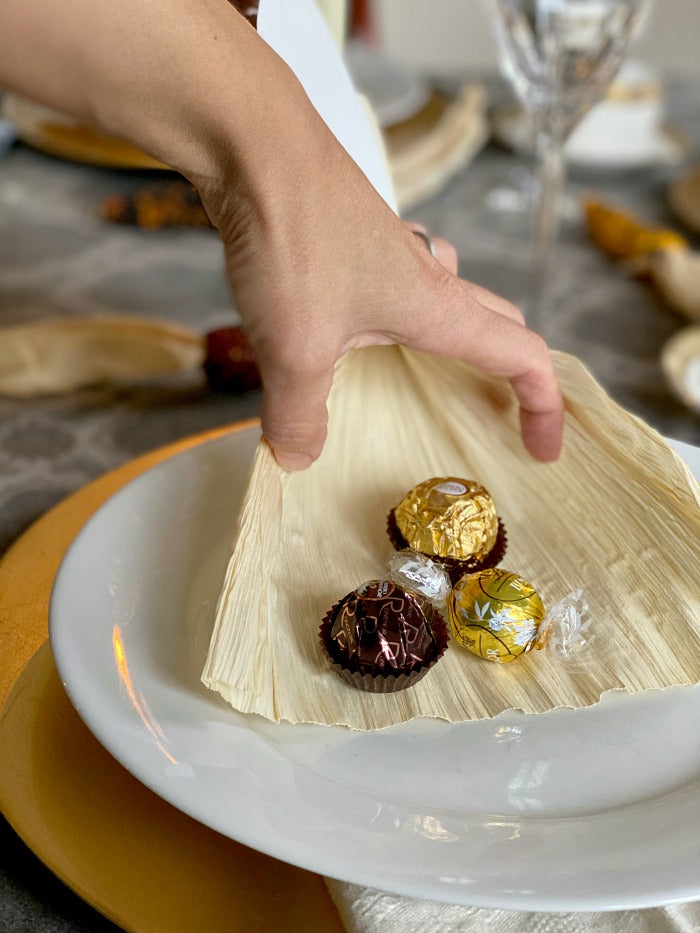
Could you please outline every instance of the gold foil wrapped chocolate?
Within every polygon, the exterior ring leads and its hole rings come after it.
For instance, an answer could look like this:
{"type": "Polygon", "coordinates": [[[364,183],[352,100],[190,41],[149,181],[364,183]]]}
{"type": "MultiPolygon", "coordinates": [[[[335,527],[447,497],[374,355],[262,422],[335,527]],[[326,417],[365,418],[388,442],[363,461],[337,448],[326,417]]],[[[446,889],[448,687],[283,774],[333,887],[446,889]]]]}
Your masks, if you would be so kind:
{"type": "Polygon", "coordinates": [[[396,526],[410,548],[430,556],[460,560],[475,558],[480,561],[493,549],[498,535],[499,523],[493,499],[487,490],[475,481],[451,477],[427,479],[408,492],[394,510],[396,526]]]}
{"type": "Polygon", "coordinates": [[[448,598],[448,616],[455,639],[464,647],[481,657],[496,662],[510,662],[534,646],[539,626],[543,620],[545,612],[541,599],[532,585],[517,574],[494,568],[467,575],[459,580],[448,598]]]}

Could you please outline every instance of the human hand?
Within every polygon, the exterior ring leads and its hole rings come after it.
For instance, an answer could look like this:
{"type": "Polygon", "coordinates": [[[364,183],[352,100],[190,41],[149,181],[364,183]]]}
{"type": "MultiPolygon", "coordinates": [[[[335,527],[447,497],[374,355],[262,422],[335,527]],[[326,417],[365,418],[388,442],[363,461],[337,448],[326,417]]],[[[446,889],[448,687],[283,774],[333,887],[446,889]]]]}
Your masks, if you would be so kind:
{"type": "Polygon", "coordinates": [[[336,361],[351,348],[390,343],[459,359],[510,380],[519,401],[524,445],[539,460],[555,459],[562,441],[563,405],[545,342],[525,328],[517,308],[486,290],[457,278],[455,253],[443,241],[436,259],[387,206],[323,123],[291,71],[234,8],[221,0],[124,0],[118,4],[88,0],[8,0],[0,6],[0,76],[4,85],[124,137],[182,173],[197,186],[208,213],[223,237],[230,285],[261,368],[264,385],[262,428],[281,465],[291,470],[306,467],[320,454],[326,435],[326,404],[336,361]]]}
{"type": "MultiPolygon", "coordinates": [[[[518,308],[485,289],[457,278],[457,253],[447,241],[435,239],[435,258],[378,196],[354,164],[316,118],[308,114],[310,126],[303,132],[304,148],[285,145],[285,170],[268,175],[257,196],[240,211],[233,198],[220,210],[221,196],[203,190],[204,201],[224,239],[229,277],[236,303],[261,369],[264,386],[262,427],[280,465],[291,470],[307,467],[322,451],[327,427],[326,403],[336,361],[350,349],[393,342],[417,350],[458,358],[485,371],[508,377],[519,400],[523,442],[532,455],[544,461],[556,459],[561,445],[564,407],[545,343],[525,327],[518,308]]],[[[284,132],[294,139],[299,129],[290,121],[284,132]]]]}

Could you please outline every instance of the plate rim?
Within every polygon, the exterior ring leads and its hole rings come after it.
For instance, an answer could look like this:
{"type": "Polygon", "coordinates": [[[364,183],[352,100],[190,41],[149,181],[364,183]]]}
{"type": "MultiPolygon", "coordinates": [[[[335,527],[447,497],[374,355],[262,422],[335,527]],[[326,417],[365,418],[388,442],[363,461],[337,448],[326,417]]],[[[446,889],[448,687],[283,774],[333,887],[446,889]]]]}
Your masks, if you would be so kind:
{"type": "MultiPolygon", "coordinates": [[[[612,171],[639,170],[656,166],[680,166],[690,152],[691,146],[688,138],[681,129],[670,123],[664,122],[659,126],[652,146],[641,155],[629,153],[620,157],[611,157],[611,155],[596,156],[590,153],[570,152],[565,149],[565,162],[573,170],[592,171],[612,171]]],[[[491,117],[494,139],[514,153],[526,156],[533,156],[534,146],[524,145],[506,129],[509,124],[526,119],[522,109],[513,103],[495,110],[491,117]]]]}
{"type": "MultiPolygon", "coordinates": [[[[416,879],[395,875],[381,877],[381,886],[400,894],[428,897],[433,899],[485,907],[549,911],[614,910],[630,908],[656,907],[700,898],[700,888],[694,880],[673,892],[649,894],[649,889],[642,895],[621,900],[619,896],[582,894],[572,901],[571,896],[550,897],[546,903],[516,892],[504,903],[502,892],[485,896],[482,892],[465,898],[457,888],[443,889],[434,888],[417,891],[416,879]]],[[[126,769],[157,794],[206,825],[251,847],[306,869],[335,877],[340,877],[332,869],[307,856],[300,856],[283,845],[279,849],[270,844],[261,844],[260,837],[249,837],[242,833],[233,834],[228,826],[215,821],[189,800],[177,798],[169,788],[165,790],[142,772],[138,764],[114,751],[108,736],[104,737],[102,725],[98,722],[94,726],[90,713],[85,711],[79,697],[75,697],[70,682],[63,675],[60,661],[54,648],[55,638],[52,634],[51,643],[56,665],[72,704],[95,737],[126,769]]],[[[101,506],[85,525],[68,550],[59,570],[51,596],[50,618],[55,618],[54,600],[58,582],[69,556],[107,507],[148,476],[170,467],[174,458],[197,457],[210,445],[231,442],[231,434],[206,439],[201,444],[176,454],[151,468],[124,486],[101,506]]],[[[377,887],[376,874],[355,871],[349,880],[355,883],[377,887]]],[[[683,442],[673,442],[696,452],[700,449],[683,442]]],[[[562,818],[544,818],[561,826],[562,818]]],[[[581,821],[581,816],[574,816],[573,821],[581,821]]],[[[310,728],[324,729],[330,727],[318,726],[310,728]]]]}

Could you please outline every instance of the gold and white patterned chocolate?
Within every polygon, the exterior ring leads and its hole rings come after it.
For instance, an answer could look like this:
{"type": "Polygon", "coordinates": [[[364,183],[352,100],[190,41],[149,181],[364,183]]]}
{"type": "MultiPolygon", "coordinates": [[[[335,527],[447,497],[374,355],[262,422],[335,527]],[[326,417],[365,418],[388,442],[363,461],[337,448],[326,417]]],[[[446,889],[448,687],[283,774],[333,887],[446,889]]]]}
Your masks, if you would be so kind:
{"type": "Polygon", "coordinates": [[[510,662],[533,646],[538,628],[545,614],[542,602],[533,586],[517,574],[500,569],[493,568],[461,577],[448,598],[448,615],[453,634],[459,644],[481,657],[495,662],[510,662]]]}
{"type": "Polygon", "coordinates": [[[410,490],[395,509],[394,514],[397,526],[409,546],[415,550],[431,556],[464,560],[474,557],[481,559],[493,549],[498,533],[498,518],[492,497],[486,489],[475,481],[451,477],[443,477],[426,480],[410,490]]]}

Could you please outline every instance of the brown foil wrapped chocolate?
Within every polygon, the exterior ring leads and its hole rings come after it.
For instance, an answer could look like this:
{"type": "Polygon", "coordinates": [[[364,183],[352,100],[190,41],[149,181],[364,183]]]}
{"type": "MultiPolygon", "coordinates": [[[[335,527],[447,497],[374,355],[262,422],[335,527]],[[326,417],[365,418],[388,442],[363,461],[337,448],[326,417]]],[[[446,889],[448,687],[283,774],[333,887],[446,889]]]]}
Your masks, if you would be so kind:
{"type": "Polygon", "coordinates": [[[397,550],[409,548],[445,565],[453,584],[465,574],[496,566],[502,559],[506,551],[507,541],[505,529],[496,512],[492,497],[485,488],[475,481],[452,477],[437,477],[425,481],[412,488],[388,515],[387,532],[392,543],[397,550]]]}
{"type": "Polygon", "coordinates": [[[417,683],[445,652],[448,640],[447,626],[439,613],[423,598],[389,580],[373,580],[352,591],[329,610],[320,628],[320,636],[323,649],[338,674],[355,687],[373,692],[395,692],[417,683]]]}

